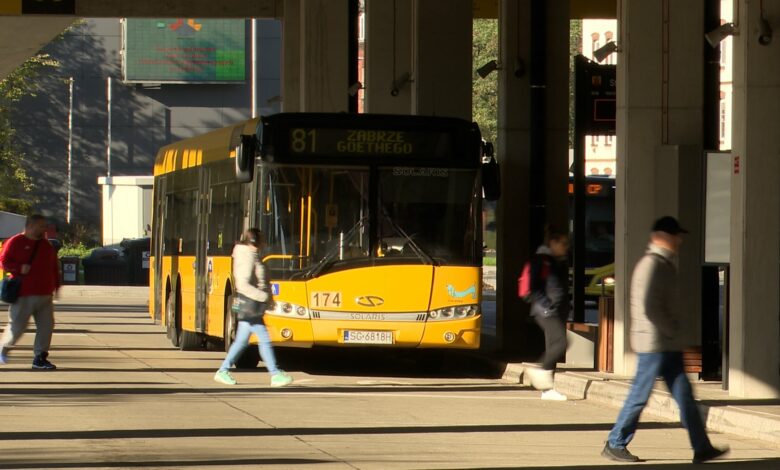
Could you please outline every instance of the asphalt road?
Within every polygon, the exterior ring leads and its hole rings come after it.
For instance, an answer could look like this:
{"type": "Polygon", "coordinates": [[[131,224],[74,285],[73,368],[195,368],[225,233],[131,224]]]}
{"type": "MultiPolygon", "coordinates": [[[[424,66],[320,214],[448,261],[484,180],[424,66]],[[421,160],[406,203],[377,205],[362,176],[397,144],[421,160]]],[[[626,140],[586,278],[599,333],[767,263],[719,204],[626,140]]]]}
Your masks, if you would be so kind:
{"type": "MultiPolygon", "coordinates": [[[[618,410],[584,401],[542,402],[534,391],[493,376],[487,363],[462,355],[433,356],[383,350],[277,350],[280,365],[297,380],[291,388],[271,389],[265,368],[237,371],[238,386],[220,385],[211,378],[225,354],[219,350],[184,352],[172,349],[161,327],[151,322],[142,305],[116,305],[109,299],[90,299],[89,304],[60,302],[51,360],[60,367],[55,372],[30,371],[32,333],[25,335],[6,366],[0,366],[0,468],[32,469],[169,468],[402,469],[469,468],[599,468],[613,466],[598,454],[618,410]]],[[[648,417],[630,448],[645,460],[643,468],[674,469],[689,465],[691,454],[685,431],[677,424],[648,417]]],[[[733,450],[717,469],[780,469],[780,451],[760,442],[727,435],[711,435],[716,444],[729,444],[733,450]]]]}

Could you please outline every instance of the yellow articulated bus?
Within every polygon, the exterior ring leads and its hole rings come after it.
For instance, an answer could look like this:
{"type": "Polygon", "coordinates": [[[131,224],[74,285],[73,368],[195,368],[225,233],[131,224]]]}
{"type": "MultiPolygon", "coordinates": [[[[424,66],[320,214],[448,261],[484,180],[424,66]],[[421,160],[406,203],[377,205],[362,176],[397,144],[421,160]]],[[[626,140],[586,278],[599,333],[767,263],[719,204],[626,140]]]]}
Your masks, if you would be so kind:
{"type": "MultiPolygon", "coordinates": [[[[184,349],[197,349],[208,339],[222,339],[228,348],[236,328],[230,307],[232,301],[231,256],[233,245],[246,227],[260,227],[266,238],[266,249],[262,256],[270,274],[274,302],[264,317],[272,339],[278,346],[379,346],[409,348],[477,348],[480,342],[483,164],[487,148],[475,123],[453,118],[354,114],[284,113],[251,120],[161,148],[155,164],[150,315],[165,326],[173,344],[184,349]]],[[[242,365],[257,364],[256,348],[249,348],[242,365]]],[[[488,182],[496,172],[484,171],[488,182]]]]}

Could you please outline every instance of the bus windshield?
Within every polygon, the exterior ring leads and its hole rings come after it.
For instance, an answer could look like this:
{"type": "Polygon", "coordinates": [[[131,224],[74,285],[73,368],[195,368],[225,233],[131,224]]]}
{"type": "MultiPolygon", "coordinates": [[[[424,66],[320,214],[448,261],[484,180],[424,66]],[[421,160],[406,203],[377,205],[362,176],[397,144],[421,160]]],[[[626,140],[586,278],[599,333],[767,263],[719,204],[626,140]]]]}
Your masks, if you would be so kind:
{"type": "Polygon", "coordinates": [[[478,265],[475,235],[476,216],[478,207],[477,172],[472,169],[401,167],[381,168],[372,174],[369,168],[332,166],[265,165],[260,166],[257,200],[257,215],[260,228],[265,232],[267,244],[264,259],[274,279],[308,279],[339,269],[387,264],[478,265]],[[443,227],[458,227],[458,230],[447,230],[443,227]],[[377,186],[378,191],[372,192],[371,185],[377,186]]]}
{"type": "Polygon", "coordinates": [[[427,264],[478,265],[474,246],[475,212],[478,204],[477,195],[482,196],[477,190],[476,170],[468,169],[406,167],[380,168],[379,177],[379,217],[377,230],[380,243],[381,255],[388,257],[411,257],[427,264]]]}
{"type": "Polygon", "coordinates": [[[287,279],[312,276],[322,270],[325,264],[336,260],[367,259],[369,246],[367,220],[369,213],[369,170],[365,168],[263,165],[260,172],[259,191],[257,204],[259,226],[265,232],[267,244],[264,258],[275,279],[287,279]]]}

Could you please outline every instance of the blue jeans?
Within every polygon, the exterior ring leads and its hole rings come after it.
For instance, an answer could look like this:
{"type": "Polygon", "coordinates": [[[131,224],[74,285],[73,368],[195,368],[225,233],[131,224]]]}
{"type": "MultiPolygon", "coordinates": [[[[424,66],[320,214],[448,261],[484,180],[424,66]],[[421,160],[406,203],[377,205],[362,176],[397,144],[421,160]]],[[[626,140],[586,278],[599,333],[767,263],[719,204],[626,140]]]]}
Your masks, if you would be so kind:
{"type": "Polygon", "coordinates": [[[691,385],[684,371],[682,352],[658,352],[656,353],[639,353],[637,371],[628,396],[614,426],[609,435],[608,440],[609,446],[615,448],[625,448],[632,440],[636,431],[640,415],[644,408],[652,391],[655,380],[658,376],[662,376],[680,410],[681,421],[683,426],[687,429],[692,448],[696,452],[702,452],[711,448],[711,444],[706,433],[702,419],[693,397],[691,385]]]}
{"type": "Polygon", "coordinates": [[[263,323],[251,324],[244,321],[239,321],[237,325],[236,337],[229,350],[226,357],[219,370],[228,370],[232,367],[248,345],[251,332],[257,336],[260,355],[269,373],[273,375],[279,372],[276,363],[275,357],[269,336],[266,328],[263,323]]]}

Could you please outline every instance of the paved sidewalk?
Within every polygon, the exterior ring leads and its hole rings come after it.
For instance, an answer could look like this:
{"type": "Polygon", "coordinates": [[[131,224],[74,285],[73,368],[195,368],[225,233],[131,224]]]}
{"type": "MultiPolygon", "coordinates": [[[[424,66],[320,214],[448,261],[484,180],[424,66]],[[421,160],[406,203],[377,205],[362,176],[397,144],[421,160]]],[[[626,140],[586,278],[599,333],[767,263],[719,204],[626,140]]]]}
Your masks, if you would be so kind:
{"type": "MultiPolygon", "coordinates": [[[[755,400],[730,397],[727,391],[722,390],[720,382],[702,382],[692,381],[694,393],[698,400],[709,430],[763,441],[780,448],[780,400],[755,400]]],[[[631,384],[631,378],[563,366],[563,371],[556,375],[556,388],[574,399],[582,399],[619,408],[623,404],[631,384]]],[[[60,309],[69,310],[70,303],[89,304],[102,304],[108,302],[118,305],[133,306],[133,311],[146,310],[148,303],[149,287],[143,286],[63,286],[59,294],[60,309]]],[[[664,419],[679,420],[677,406],[663,383],[659,381],[646,409],[645,414],[664,419]]],[[[486,354],[479,355],[497,366],[505,379],[528,385],[528,381],[524,379],[523,372],[527,364],[501,362],[486,354]]]]}
{"type": "MultiPolygon", "coordinates": [[[[692,381],[693,388],[708,430],[736,435],[747,438],[760,440],[780,447],[780,400],[742,399],[729,396],[727,391],[722,390],[720,382],[704,382],[692,381]]],[[[630,388],[632,378],[605,373],[573,369],[568,369],[564,367],[564,371],[556,374],[556,389],[572,398],[588,400],[621,408],[630,388]]],[[[679,420],[679,412],[676,404],[662,381],[658,381],[644,412],[657,417],[675,420],[679,420]]],[[[523,373],[528,364],[520,363],[502,364],[504,378],[520,383],[529,384],[523,373]]]]}

